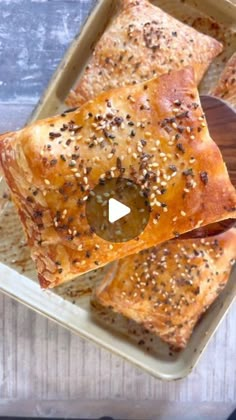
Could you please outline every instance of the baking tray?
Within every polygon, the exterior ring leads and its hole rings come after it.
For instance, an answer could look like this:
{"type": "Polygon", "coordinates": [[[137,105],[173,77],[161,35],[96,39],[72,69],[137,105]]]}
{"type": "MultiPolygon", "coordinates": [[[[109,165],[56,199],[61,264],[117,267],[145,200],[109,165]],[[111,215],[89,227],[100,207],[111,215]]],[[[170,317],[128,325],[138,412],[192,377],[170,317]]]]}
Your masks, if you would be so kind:
{"type": "MultiPolygon", "coordinates": [[[[95,317],[90,308],[90,297],[92,285],[100,280],[107,268],[100,269],[95,272],[89,273],[53,290],[41,290],[37,281],[37,277],[14,206],[6,199],[0,200],[0,290],[15,299],[87,339],[119,355],[158,378],[166,380],[172,380],[182,378],[188,374],[196,363],[204,349],[230,307],[236,295],[236,267],[233,271],[227,286],[196,327],[188,345],[184,351],[177,353],[170,352],[168,346],[156,338],[151,345],[150,335],[139,328],[133,333],[132,323],[127,323],[123,320],[118,320],[120,330],[110,329],[95,317]],[[123,330],[129,337],[119,332],[123,330]]],[[[115,15],[118,1],[110,0],[99,0],[85,23],[80,34],[75,38],[36,108],[31,116],[30,121],[56,114],[65,109],[64,102],[65,98],[83,70],[90,55],[95,42],[115,15]]],[[[224,41],[226,45],[224,53],[215,60],[201,85],[200,92],[205,94],[216,81],[226,61],[236,50],[236,3],[228,0],[204,0],[155,0],[154,3],[179,19],[192,25],[203,32],[216,36],[224,41]],[[215,21],[220,25],[215,25],[215,21]]],[[[6,187],[3,179],[0,185],[0,195],[4,192],[6,187]]]]}

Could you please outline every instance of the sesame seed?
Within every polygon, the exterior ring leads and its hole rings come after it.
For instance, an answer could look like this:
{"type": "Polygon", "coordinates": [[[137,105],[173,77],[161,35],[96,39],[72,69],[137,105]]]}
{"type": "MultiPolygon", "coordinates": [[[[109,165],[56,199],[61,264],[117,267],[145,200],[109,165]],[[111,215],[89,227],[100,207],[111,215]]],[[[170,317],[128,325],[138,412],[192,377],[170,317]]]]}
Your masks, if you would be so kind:
{"type": "Polygon", "coordinates": [[[152,132],[146,132],[144,133],[145,137],[150,138],[152,134],[150,133],[152,132]]]}
{"type": "Polygon", "coordinates": [[[46,185],[50,185],[50,181],[47,179],[45,179],[44,182],[46,185]]]}
{"type": "Polygon", "coordinates": [[[177,124],[174,122],[173,121],[172,126],[175,130],[176,129],[178,128],[177,124]]]}
{"type": "Polygon", "coordinates": [[[107,158],[110,159],[113,157],[113,153],[109,153],[111,154],[108,154],[107,158]]]}
{"type": "Polygon", "coordinates": [[[134,159],[137,159],[137,155],[138,154],[134,153],[132,155],[134,159]]]}
{"type": "Polygon", "coordinates": [[[181,101],[178,99],[173,102],[173,103],[178,106],[182,105],[181,104],[181,101]]]}
{"type": "Polygon", "coordinates": [[[194,140],[195,138],[194,134],[193,136],[192,134],[190,137],[191,140],[194,140]]]}
{"type": "Polygon", "coordinates": [[[76,165],[76,161],[75,160],[71,160],[69,164],[69,166],[75,166],[76,165]]]}
{"type": "Polygon", "coordinates": [[[182,217],[186,216],[186,211],[185,213],[182,209],[180,213],[182,215],[180,216],[184,216],[182,217]]]}
{"type": "Polygon", "coordinates": [[[191,133],[191,129],[188,125],[186,128],[187,133],[191,133]]]}

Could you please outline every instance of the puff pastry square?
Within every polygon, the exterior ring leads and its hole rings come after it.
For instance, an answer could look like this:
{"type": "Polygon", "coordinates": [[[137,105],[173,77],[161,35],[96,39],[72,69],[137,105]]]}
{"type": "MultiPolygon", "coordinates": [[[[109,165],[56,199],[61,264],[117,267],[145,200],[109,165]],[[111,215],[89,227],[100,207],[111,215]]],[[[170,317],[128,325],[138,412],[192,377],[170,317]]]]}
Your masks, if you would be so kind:
{"type": "Polygon", "coordinates": [[[223,71],[217,84],[213,89],[211,93],[216,96],[221,98],[227,101],[233,106],[236,108],[236,54],[235,52],[227,63],[223,71]]]}
{"type": "Polygon", "coordinates": [[[177,20],[146,0],[123,0],[117,17],[105,31],[96,45],[91,59],[76,87],[70,94],[66,101],[69,106],[79,106],[94,97],[102,91],[144,81],[172,70],[177,70],[187,65],[191,65],[194,69],[197,82],[198,84],[211,62],[222,50],[222,44],[210,37],[201,33],[177,20]]]}
{"type": "Polygon", "coordinates": [[[198,227],[224,219],[236,217],[236,192],[231,183],[219,149],[210,137],[199,99],[192,68],[186,68],[179,71],[164,75],[144,83],[103,93],[76,111],[37,122],[17,132],[7,133],[0,137],[0,157],[1,165],[28,238],[32,256],[36,263],[41,284],[45,287],[53,287],[78,275],[104,265],[113,260],[127,256],[165,241],[198,227]],[[147,226],[139,237],[127,242],[111,244],[96,235],[86,218],[86,202],[93,187],[113,177],[125,177],[139,185],[150,202],[150,217],[147,226]]]}
{"type": "Polygon", "coordinates": [[[186,345],[196,324],[202,315],[217,297],[227,282],[231,269],[236,257],[236,230],[234,228],[222,234],[208,239],[174,240],[160,246],[145,250],[136,255],[127,257],[117,262],[116,268],[113,267],[94,292],[92,306],[100,305],[104,308],[109,308],[140,324],[177,350],[183,349],[186,345]]]}

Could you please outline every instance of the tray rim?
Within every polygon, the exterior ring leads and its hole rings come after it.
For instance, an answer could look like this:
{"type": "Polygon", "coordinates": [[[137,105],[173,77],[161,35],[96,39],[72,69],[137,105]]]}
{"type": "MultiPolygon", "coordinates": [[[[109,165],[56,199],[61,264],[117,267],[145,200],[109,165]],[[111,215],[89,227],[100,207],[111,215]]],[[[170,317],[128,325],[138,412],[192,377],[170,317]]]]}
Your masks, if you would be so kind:
{"type": "MultiPolygon", "coordinates": [[[[70,331],[81,337],[106,350],[110,351],[114,354],[119,356],[156,378],[168,382],[182,379],[189,375],[198,362],[206,347],[228,312],[233,303],[236,302],[236,295],[231,297],[225,309],[222,307],[218,312],[212,324],[211,329],[202,339],[203,343],[201,347],[193,356],[190,363],[180,370],[175,374],[171,373],[163,373],[153,369],[153,367],[135,358],[121,349],[114,349],[113,340],[113,336],[110,332],[109,328],[106,330],[102,324],[94,324],[94,328],[99,329],[109,337],[108,341],[104,342],[102,337],[100,338],[98,334],[94,334],[81,325],[78,327],[72,319],[73,314],[76,317],[79,313],[85,324],[86,322],[86,310],[77,306],[48,290],[42,290],[38,284],[32,280],[29,282],[29,278],[17,272],[4,264],[0,263],[0,273],[9,274],[8,279],[18,287],[11,287],[11,284],[4,284],[4,280],[0,277],[0,291],[11,298],[23,304],[28,308],[44,316],[48,319],[53,321],[70,331]],[[37,298],[34,302],[30,302],[25,293],[21,294],[19,287],[23,289],[26,285],[28,291],[35,292],[37,298]],[[49,306],[54,305],[54,308],[50,308],[44,309],[45,304],[45,300],[40,298],[40,293],[46,293],[49,297],[48,301],[49,306]],[[62,311],[67,311],[71,321],[63,319],[62,311]],[[53,314],[53,309],[57,309],[62,303],[64,308],[57,312],[57,316],[53,314]]],[[[143,351],[134,343],[134,347],[138,353],[143,351]]],[[[121,340],[126,341],[125,335],[121,340]]],[[[150,356],[145,354],[145,358],[150,356]]],[[[121,346],[124,344],[121,342],[121,346]]]]}
{"type": "MultiPolygon", "coordinates": [[[[39,297],[40,286],[32,280],[6,265],[0,262],[0,291],[51,320],[64,327],[76,334],[110,351],[114,354],[118,355],[155,377],[166,381],[170,381],[184,378],[191,372],[198,362],[201,356],[215,332],[225,317],[234,301],[236,301],[236,293],[230,297],[226,307],[222,307],[213,321],[211,325],[211,332],[202,338],[202,344],[200,348],[193,356],[190,363],[183,369],[175,374],[164,374],[154,369],[146,363],[136,360],[129,354],[112,346],[108,341],[105,342],[97,336],[90,333],[81,327],[62,319],[61,314],[54,315],[51,310],[43,308],[43,298],[41,302],[42,307],[40,308],[37,302],[31,302],[27,299],[27,295],[23,295],[17,294],[17,287],[15,288],[10,284],[17,275],[22,281],[21,286],[26,282],[31,285],[39,297]],[[10,282],[6,285],[3,280],[4,276],[4,272],[9,274],[10,282]]],[[[97,13],[106,3],[109,4],[110,0],[97,0],[94,7],[91,8],[78,33],[67,49],[59,65],[53,74],[47,86],[26,123],[34,122],[42,111],[45,103],[51,94],[54,84],[60,79],[60,75],[70,57],[76,48],[78,40],[80,39],[90,26],[97,13]]],[[[55,309],[59,302],[63,301],[63,305],[70,305],[69,311],[71,311],[72,304],[56,294],[49,291],[50,295],[50,301],[55,303],[55,309]]],[[[236,0],[220,0],[220,4],[224,4],[236,11],[236,0]]],[[[76,306],[78,311],[87,312],[82,308],[76,306]]],[[[213,4],[212,0],[208,0],[209,4],[213,4]]],[[[109,336],[112,338],[112,334],[109,336]]]]}

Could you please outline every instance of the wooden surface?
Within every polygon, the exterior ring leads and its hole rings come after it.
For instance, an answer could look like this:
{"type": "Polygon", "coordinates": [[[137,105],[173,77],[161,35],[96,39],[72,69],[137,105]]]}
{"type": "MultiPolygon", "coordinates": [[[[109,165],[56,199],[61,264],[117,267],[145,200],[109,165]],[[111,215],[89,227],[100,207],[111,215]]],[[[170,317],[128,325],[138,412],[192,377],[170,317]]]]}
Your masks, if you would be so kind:
{"type": "MultiPolygon", "coordinates": [[[[116,418],[139,419],[178,419],[225,419],[236,405],[236,308],[235,304],[215,335],[194,372],[186,379],[170,383],[163,383],[142,372],[123,360],[85,341],[7,297],[0,295],[0,415],[16,415],[75,416],[94,418],[104,415],[112,415],[116,418]]],[[[20,127],[29,115],[56,66],[94,1],[89,0],[0,0],[0,132],[20,127]]]]}
{"type": "Polygon", "coordinates": [[[211,135],[218,146],[219,146],[228,170],[232,184],[236,187],[236,113],[233,107],[223,100],[221,99],[206,95],[201,97],[201,103],[208,123],[208,127],[211,135]]]}

